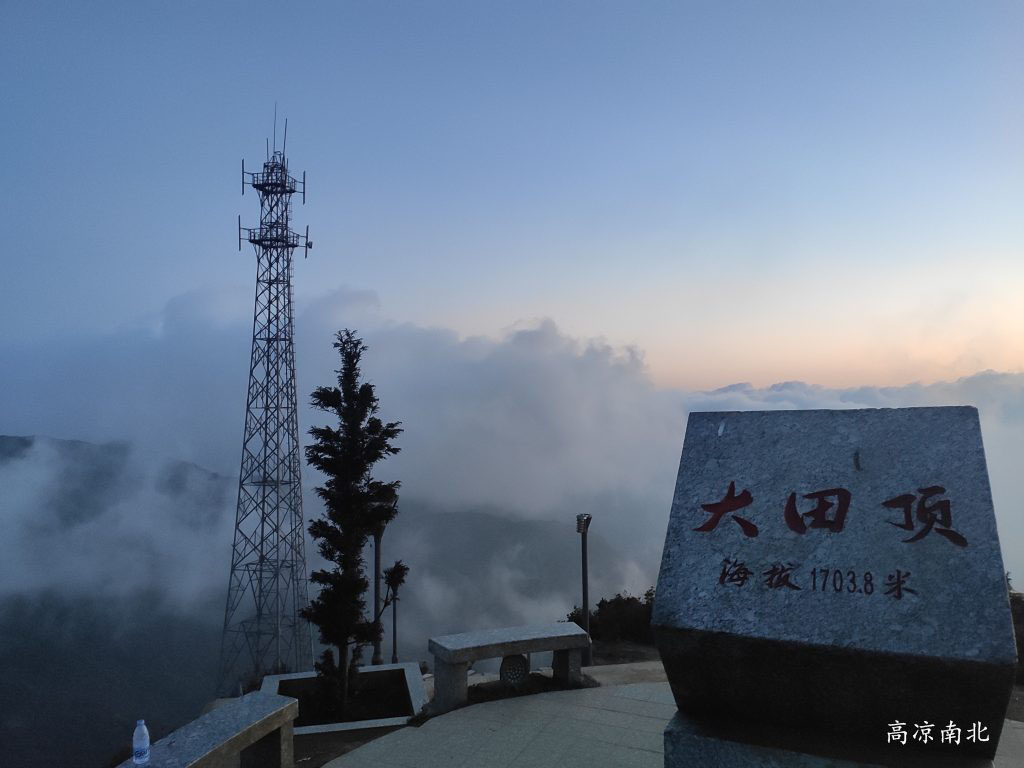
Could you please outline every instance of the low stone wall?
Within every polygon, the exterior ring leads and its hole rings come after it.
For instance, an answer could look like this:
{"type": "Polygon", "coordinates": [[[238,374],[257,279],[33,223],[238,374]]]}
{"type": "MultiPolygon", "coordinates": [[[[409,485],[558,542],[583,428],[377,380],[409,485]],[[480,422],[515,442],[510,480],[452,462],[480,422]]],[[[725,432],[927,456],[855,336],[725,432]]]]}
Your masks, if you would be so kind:
{"type": "MultiPolygon", "coordinates": [[[[240,766],[255,765],[277,768],[294,768],[293,739],[293,722],[298,713],[298,702],[292,698],[256,691],[239,698],[222,700],[220,704],[152,745],[150,763],[153,768],[236,768],[240,766]]],[[[130,758],[116,768],[133,768],[130,758]]]]}
{"type": "MultiPolygon", "coordinates": [[[[294,736],[300,738],[315,735],[372,729],[387,729],[404,726],[427,705],[427,698],[422,676],[417,663],[405,663],[375,665],[357,668],[357,677],[387,674],[400,675],[404,678],[405,687],[409,700],[409,712],[396,717],[315,725],[294,726],[294,736]]],[[[301,698],[302,690],[316,683],[317,674],[313,671],[275,675],[268,675],[263,678],[261,690],[268,694],[276,694],[301,698]]],[[[354,685],[359,685],[358,677],[354,685]]]]}

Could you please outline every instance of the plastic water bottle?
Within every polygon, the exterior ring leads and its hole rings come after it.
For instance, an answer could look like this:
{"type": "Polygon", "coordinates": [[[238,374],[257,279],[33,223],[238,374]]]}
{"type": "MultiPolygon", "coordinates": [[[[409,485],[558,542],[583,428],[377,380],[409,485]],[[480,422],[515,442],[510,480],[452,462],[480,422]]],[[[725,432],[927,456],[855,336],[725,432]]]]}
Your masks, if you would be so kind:
{"type": "Polygon", "coordinates": [[[148,765],[150,761],[150,736],[144,720],[139,719],[133,734],[132,745],[133,743],[133,755],[132,760],[134,765],[148,765]]]}

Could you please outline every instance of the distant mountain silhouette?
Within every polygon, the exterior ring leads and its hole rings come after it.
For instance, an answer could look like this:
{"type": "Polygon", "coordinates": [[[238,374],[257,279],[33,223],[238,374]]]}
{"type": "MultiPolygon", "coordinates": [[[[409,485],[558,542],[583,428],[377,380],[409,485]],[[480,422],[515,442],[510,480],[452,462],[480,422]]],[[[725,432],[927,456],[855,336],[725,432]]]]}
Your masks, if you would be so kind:
{"type": "MultiPolygon", "coordinates": [[[[35,436],[0,436],[0,466],[26,459],[34,447],[43,447],[49,450],[60,469],[56,476],[56,482],[41,502],[45,508],[55,513],[58,520],[67,525],[83,524],[95,519],[107,507],[137,490],[130,485],[136,478],[131,477],[126,464],[131,451],[130,443],[114,442],[102,444],[35,436]]],[[[186,461],[170,460],[158,466],[157,490],[174,500],[182,522],[194,528],[208,527],[214,523],[226,496],[235,481],[186,461]]]]}

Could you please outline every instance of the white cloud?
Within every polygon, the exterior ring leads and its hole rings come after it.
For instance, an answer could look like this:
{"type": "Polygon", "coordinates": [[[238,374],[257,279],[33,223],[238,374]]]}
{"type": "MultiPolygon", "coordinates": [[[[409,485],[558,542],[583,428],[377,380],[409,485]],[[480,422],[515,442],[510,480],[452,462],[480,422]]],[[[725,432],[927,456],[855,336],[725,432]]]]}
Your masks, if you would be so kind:
{"type": "MultiPolygon", "coordinates": [[[[551,520],[570,527],[577,511],[594,512],[593,537],[607,541],[615,566],[604,569],[602,589],[639,588],[654,583],[688,410],[886,407],[969,403],[979,407],[1006,565],[1024,581],[1024,530],[1015,480],[1024,448],[1024,374],[983,372],[953,381],[897,387],[834,388],[792,381],[759,388],[740,383],[701,393],[655,388],[639,351],[565,336],[550,320],[512,329],[502,338],[460,337],[451,331],[390,321],[372,293],[338,290],[311,302],[297,317],[301,429],[324,421],[325,415],[308,410],[305,394],[318,385],[332,383],[337,362],[330,341],[339,326],[356,327],[368,344],[363,373],[377,385],[383,419],[403,421],[402,453],[380,466],[380,475],[403,480],[403,510],[418,504],[438,511],[484,509],[521,521],[551,520]]],[[[224,590],[230,541],[231,493],[222,520],[195,556],[146,489],[148,455],[175,456],[236,476],[251,325],[242,302],[205,292],[169,304],[160,333],[138,327],[116,335],[34,348],[0,347],[0,365],[10,373],[10,385],[0,390],[0,432],[132,441],[141,490],[112,504],[101,529],[75,546],[74,567],[53,567],[53,580],[80,581],[93,559],[98,569],[109,559],[125,576],[111,579],[114,585],[131,584],[133,574],[146,574],[147,560],[124,554],[145,537],[156,542],[153,557],[167,564],[180,557],[184,593],[194,593],[206,577],[211,591],[224,590]]],[[[4,469],[0,518],[8,524],[32,514],[32,491],[46,486],[48,458],[15,476],[4,469]]],[[[20,535],[17,573],[30,571],[38,545],[20,535]]],[[[444,583],[444,563],[431,563],[431,578],[444,583]]],[[[307,493],[307,518],[317,515],[314,497],[307,493]]],[[[318,480],[307,470],[304,483],[310,488],[318,480]]],[[[483,542],[482,548],[492,552],[501,542],[483,542]]],[[[545,594],[530,597],[548,606],[545,594]]],[[[571,603],[574,584],[563,593],[571,603]]]]}

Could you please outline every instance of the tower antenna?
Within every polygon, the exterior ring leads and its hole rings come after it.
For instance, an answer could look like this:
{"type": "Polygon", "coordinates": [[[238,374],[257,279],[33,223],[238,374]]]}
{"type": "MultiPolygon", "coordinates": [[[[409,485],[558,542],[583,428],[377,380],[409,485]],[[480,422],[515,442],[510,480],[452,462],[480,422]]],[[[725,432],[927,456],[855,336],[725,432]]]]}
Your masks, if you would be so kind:
{"type": "Polygon", "coordinates": [[[304,671],[312,668],[312,639],[309,623],[299,614],[308,604],[308,581],[305,557],[305,522],[303,518],[293,328],[292,264],[295,248],[311,249],[307,228],[304,236],[290,229],[291,196],[298,191],[305,192],[305,183],[290,176],[284,151],[276,152],[276,104],[273,154],[269,154],[260,172],[242,171],[242,184],[254,188],[260,198],[260,226],[251,229],[238,223],[239,245],[243,238],[253,245],[257,264],[255,309],[233,547],[222,639],[218,690],[223,693],[235,691],[239,681],[283,671],[304,671]]]}

